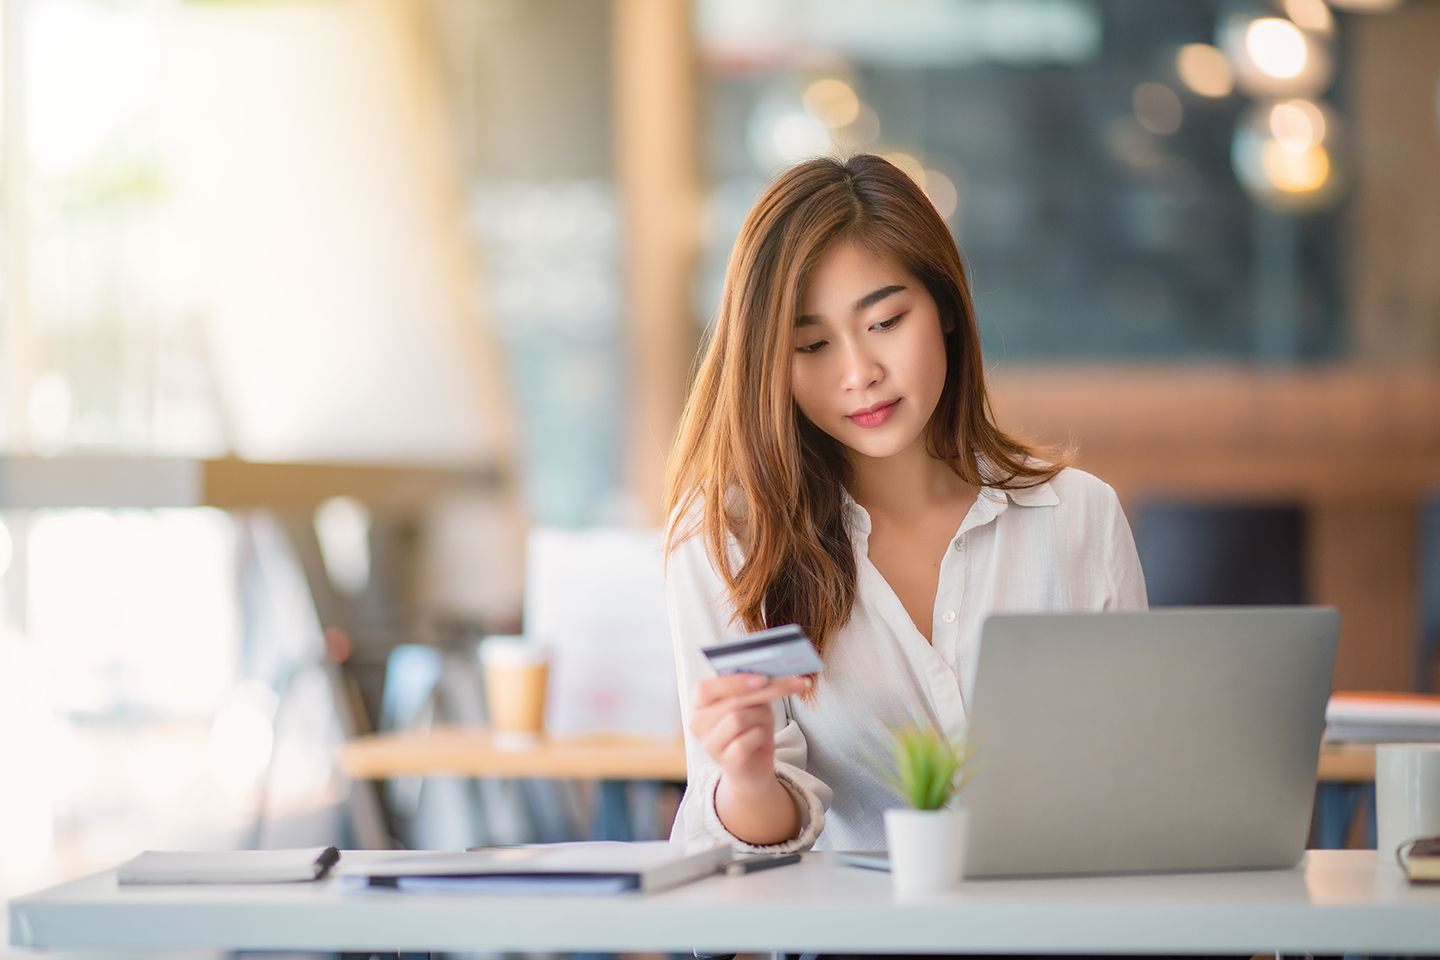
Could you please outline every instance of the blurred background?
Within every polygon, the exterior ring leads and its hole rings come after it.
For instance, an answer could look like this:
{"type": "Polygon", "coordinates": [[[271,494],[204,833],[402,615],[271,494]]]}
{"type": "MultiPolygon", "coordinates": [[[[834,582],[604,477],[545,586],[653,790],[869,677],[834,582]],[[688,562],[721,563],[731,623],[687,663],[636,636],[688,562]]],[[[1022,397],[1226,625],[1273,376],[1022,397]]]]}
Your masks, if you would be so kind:
{"type": "MultiPolygon", "coordinates": [[[[1078,463],[1117,487],[1136,533],[1154,603],[1333,603],[1344,615],[1337,688],[1428,692],[1440,682],[1440,10],[1435,0],[4,0],[0,81],[0,898],[119,861],[146,847],[467,841],[395,824],[412,795],[348,778],[336,758],[346,738],[415,721],[441,666],[406,687],[395,650],[428,651],[468,665],[480,637],[531,629],[535,531],[561,555],[658,526],[663,463],[700,336],[715,308],[729,247],[756,193],[783,165],[824,152],[881,152],[916,178],[951,226],[969,265],[999,419],[1032,439],[1077,443],[1078,463]]],[[[652,623],[629,638],[652,654],[646,711],[618,721],[604,709],[626,699],[590,674],[594,725],[675,736],[667,641],[652,623]]],[[[593,795],[527,794],[522,809],[565,804],[583,822],[593,795]]],[[[455,694],[445,719],[479,722],[484,707],[455,694]]],[[[582,569],[576,598],[597,592],[582,569]]]]}

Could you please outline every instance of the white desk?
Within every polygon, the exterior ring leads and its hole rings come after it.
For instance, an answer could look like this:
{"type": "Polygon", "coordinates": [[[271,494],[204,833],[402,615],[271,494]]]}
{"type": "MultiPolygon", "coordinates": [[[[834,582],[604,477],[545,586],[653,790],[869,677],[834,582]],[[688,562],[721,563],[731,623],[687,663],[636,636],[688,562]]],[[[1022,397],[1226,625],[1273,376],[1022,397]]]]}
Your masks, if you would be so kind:
{"type": "Polygon", "coordinates": [[[1410,887],[1396,870],[1378,866],[1373,851],[1313,851],[1299,870],[1275,872],[974,882],[943,896],[898,901],[887,875],[835,865],[828,854],[810,854],[802,864],[738,878],[719,876],[656,895],[571,898],[420,896],[387,892],[341,895],[333,883],[262,887],[118,888],[111,870],[11,902],[10,931],[15,945],[57,950],[276,949],[433,951],[450,950],[764,951],[773,949],[896,952],[1321,953],[1440,954],[1440,887],[1410,887]]]}

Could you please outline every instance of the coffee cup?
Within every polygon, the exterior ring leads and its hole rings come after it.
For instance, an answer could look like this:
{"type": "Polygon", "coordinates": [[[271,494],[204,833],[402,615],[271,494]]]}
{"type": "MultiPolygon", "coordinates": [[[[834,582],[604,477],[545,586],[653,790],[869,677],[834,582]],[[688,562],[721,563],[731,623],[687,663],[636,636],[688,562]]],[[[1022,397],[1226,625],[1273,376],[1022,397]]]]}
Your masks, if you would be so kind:
{"type": "Polygon", "coordinates": [[[480,654],[484,677],[489,726],[494,743],[504,749],[522,749],[538,743],[543,733],[549,666],[549,651],[545,645],[524,636],[492,636],[482,640],[480,654]]]}
{"type": "Polygon", "coordinates": [[[1376,786],[1377,852],[1381,864],[1395,864],[1395,850],[1403,843],[1421,837],[1440,836],[1440,743],[1396,743],[1378,745],[1376,751],[1376,786]]]}

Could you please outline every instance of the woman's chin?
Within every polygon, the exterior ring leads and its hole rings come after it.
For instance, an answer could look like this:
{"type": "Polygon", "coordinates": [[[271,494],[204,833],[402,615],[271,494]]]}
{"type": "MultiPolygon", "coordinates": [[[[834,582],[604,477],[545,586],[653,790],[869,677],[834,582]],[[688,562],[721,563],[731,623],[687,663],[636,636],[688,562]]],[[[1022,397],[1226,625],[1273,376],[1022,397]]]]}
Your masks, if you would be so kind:
{"type": "Polygon", "coordinates": [[[850,435],[838,438],[851,453],[870,459],[887,459],[907,450],[912,446],[915,438],[897,431],[887,432],[882,435],[877,433],[858,436],[850,435]]]}

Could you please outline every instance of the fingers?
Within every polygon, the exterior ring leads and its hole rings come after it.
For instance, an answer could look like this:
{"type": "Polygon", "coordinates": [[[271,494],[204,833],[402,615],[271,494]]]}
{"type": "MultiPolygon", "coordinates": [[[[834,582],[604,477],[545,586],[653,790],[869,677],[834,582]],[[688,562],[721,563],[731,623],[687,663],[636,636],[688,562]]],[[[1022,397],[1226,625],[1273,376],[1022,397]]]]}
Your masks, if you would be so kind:
{"type": "Polygon", "coordinates": [[[753,728],[762,729],[773,734],[774,726],[773,714],[769,707],[763,705],[720,715],[710,727],[704,738],[710,745],[722,748],[731,740],[753,728]]]}
{"type": "Polygon", "coordinates": [[[716,759],[724,770],[733,770],[739,768],[749,756],[763,747],[768,739],[772,736],[771,731],[762,728],[752,727],[742,734],[734,738],[722,748],[716,759]]]}
{"type": "Polygon", "coordinates": [[[810,680],[805,677],[791,677],[771,678],[754,674],[734,674],[704,679],[698,684],[695,697],[695,708],[701,709],[721,701],[733,698],[740,698],[747,704],[760,703],[801,692],[809,688],[810,680]]]}
{"type": "Polygon", "coordinates": [[[736,674],[702,680],[697,689],[689,728],[709,756],[724,767],[733,770],[773,740],[775,723],[772,701],[809,689],[812,681],[806,677],[771,678],[750,674],[736,674]]]}
{"type": "Polygon", "coordinates": [[[690,724],[690,731],[703,742],[710,741],[717,730],[727,739],[739,734],[748,726],[761,726],[772,731],[774,727],[773,708],[768,704],[737,706],[730,700],[693,713],[690,724]]]}
{"type": "MultiPolygon", "coordinates": [[[[807,689],[810,683],[807,677],[777,678],[757,689],[752,687],[741,693],[715,700],[705,701],[705,693],[697,691],[696,704],[690,723],[691,732],[703,738],[714,725],[725,715],[750,709],[761,708],[768,712],[772,701],[807,689]]],[[[731,680],[731,676],[717,679],[731,680]]]]}

